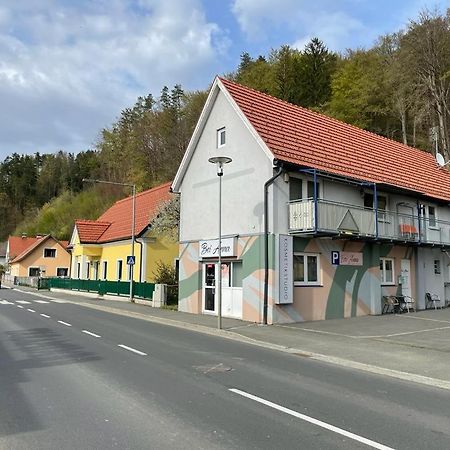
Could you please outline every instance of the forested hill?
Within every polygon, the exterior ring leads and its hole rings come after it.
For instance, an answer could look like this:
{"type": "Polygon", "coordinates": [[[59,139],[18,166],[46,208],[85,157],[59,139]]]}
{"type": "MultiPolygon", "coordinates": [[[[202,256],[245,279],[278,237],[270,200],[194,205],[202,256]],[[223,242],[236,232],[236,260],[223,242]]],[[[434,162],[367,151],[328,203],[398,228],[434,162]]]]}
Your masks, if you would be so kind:
{"type": "MultiPolygon", "coordinates": [[[[368,130],[428,151],[438,148],[446,160],[450,159],[449,149],[450,111],[450,13],[443,15],[425,11],[405,29],[380,37],[371,49],[352,49],[341,55],[329,51],[323,41],[313,38],[302,51],[285,46],[273,50],[267,55],[253,56],[244,52],[237,68],[228,78],[296,104],[313,109],[368,130]]],[[[14,154],[0,164],[0,242],[12,232],[51,233],[60,238],[69,238],[75,217],[96,218],[116,199],[130,193],[105,186],[101,189],[83,184],[82,178],[97,178],[122,182],[133,182],[142,190],[173,178],[205,101],[208,91],[185,93],[180,85],[170,90],[165,86],[157,99],[150,95],[139,97],[134,105],[120,112],[118,120],[108,128],[101,131],[101,137],[95,148],[75,155],[64,153],[26,156],[14,154]]]]}

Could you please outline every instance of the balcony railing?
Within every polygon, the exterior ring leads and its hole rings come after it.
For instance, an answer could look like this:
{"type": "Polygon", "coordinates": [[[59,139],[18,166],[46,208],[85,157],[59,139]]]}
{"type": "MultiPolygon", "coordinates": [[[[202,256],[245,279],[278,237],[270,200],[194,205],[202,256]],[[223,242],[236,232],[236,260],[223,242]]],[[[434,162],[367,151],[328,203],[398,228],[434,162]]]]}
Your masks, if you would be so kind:
{"type": "Polygon", "coordinates": [[[289,232],[295,234],[309,234],[318,233],[325,234],[374,238],[378,239],[415,242],[425,244],[450,245],[450,222],[394,212],[374,209],[342,203],[319,199],[316,205],[312,199],[293,201],[289,203],[289,232]]]}

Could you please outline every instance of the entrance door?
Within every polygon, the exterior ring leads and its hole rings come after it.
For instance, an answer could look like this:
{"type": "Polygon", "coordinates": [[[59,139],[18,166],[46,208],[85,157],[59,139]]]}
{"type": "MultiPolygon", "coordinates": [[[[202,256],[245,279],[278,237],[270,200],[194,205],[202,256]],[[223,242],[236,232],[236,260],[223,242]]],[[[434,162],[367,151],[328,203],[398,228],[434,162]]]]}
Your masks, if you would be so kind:
{"type": "Polygon", "coordinates": [[[411,279],[410,275],[411,269],[411,261],[408,259],[402,259],[401,262],[401,266],[402,288],[402,294],[406,296],[410,296],[411,298],[411,279]]]}
{"type": "Polygon", "coordinates": [[[216,279],[216,263],[204,263],[203,266],[203,312],[216,313],[216,301],[215,297],[216,279]]]}

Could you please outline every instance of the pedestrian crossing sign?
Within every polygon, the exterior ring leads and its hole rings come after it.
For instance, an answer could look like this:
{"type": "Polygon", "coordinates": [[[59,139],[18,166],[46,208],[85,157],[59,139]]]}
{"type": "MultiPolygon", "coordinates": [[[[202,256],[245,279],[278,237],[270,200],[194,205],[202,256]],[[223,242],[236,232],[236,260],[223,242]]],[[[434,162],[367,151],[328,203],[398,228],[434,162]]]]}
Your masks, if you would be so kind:
{"type": "Polygon", "coordinates": [[[127,265],[134,265],[135,263],[135,256],[130,256],[132,255],[128,256],[127,257],[127,265]]]}

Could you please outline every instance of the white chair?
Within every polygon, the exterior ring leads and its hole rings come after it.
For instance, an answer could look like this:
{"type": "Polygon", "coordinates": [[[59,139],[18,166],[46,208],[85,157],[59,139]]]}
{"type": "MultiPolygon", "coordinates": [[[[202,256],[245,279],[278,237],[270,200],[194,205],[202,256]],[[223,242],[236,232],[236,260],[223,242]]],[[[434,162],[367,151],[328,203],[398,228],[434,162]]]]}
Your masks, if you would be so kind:
{"type": "Polygon", "coordinates": [[[425,309],[429,309],[427,308],[431,305],[436,310],[438,306],[441,310],[442,308],[442,306],[441,301],[438,295],[427,292],[425,295],[425,309]]]}

